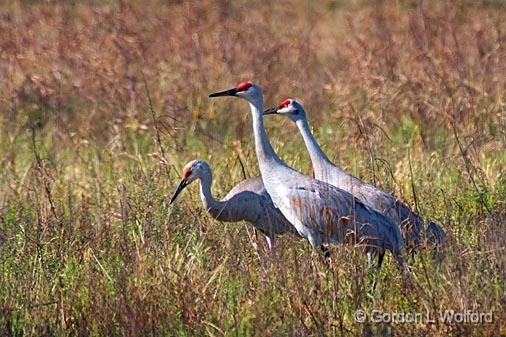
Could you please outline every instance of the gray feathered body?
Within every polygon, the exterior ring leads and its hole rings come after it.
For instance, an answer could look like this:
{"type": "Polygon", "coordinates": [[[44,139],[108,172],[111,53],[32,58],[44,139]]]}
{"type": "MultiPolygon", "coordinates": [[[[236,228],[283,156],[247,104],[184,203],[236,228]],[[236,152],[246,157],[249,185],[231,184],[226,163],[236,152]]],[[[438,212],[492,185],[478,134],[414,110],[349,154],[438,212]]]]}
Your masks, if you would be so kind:
{"type": "MultiPolygon", "coordinates": [[[[423,237],[423,230],[424,224],[422,218],[403,203],[390,194],[347,173],[331,163],[320,163],[314,167],[316,179],[323,181],[347,191],[353,194],[356,198],[377,211],[388,216],[392,220],[399,225],[402,234],[408,245],[412,248],[421,245],[423,237]]],[[[436,244],[442,244],[446,235],[439,225],[431,222],[427,229],[426,235],[429,243],[436,244]]]]}
{"type": "Polygon", "coordinates": [[[376,211],[355,198],[348,192],[326,183],[306,176],[284,165],[273,168],[261,164],[260,166],[265,184],[277,206],[285,216],[294,226],[302,237],[307,237],[313,247],[328,243],[343,243],[358,244],[362,246],[366,252],[383,253],[389,249],[402,266],[401,248],[403,244],[403,239],[398,227],[392,220],[376,211]]]}
{"type": "Polygon", "coordinates": [[[225,221],[239,221],[243,220],[252,223],[254,227],[261,231],[266,235],[283,234],[288,232],[292,233],[296,233],[293,227],[273,203],[271,198],[266,190],[261,177],[254,177],[242,181],[232,188],[222,201],[225,205],[222,210],[217,210],[215,218],[225,221]]]}

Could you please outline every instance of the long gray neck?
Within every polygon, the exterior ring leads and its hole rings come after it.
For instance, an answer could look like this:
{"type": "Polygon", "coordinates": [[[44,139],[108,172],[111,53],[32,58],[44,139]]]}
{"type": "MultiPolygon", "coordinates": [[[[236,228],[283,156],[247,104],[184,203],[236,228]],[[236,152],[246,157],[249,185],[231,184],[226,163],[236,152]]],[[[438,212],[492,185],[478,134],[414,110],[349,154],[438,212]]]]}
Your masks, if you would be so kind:
{"type": "Polygon", "coordinates": [[[286,166],[276,154],[269,140],[264,127],[263,114],[263,104],[262,99],[259,99],[253,103],[249,101],[253,122],[253,128],[256,152],[260,170],[263,178],[273,168],[277,166],[286,166]]]}
{"type": "Polygon", "coordinates": [[[219,218],[223,211],[226,205],[226,203],[215,199],[212,195],[211,191],[212,181],[212,175],[210,169],[204,173],[204,174],[200,179],[200,196],[206,211],[210,213],[213,218],[219,218]]]}
{"type": "Polygon", "coordinates": [[[308,124],[306,119],[300,119],[295,122],[302,136],[310,156],[312,164],[316,174],[321,172],[330,165],[335,166],[328,158],[321,148],[311,132],[308,124]]]}

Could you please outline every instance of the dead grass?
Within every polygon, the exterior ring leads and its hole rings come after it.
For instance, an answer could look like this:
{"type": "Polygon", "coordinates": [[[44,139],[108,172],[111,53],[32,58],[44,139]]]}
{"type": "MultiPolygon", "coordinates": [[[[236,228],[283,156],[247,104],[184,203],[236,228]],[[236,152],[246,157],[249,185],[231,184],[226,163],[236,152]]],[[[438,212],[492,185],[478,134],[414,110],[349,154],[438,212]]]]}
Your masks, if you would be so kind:
{"type": "MultiPolygon", "coordinates": [[[[9,336],[98,335],[213,335],[249,336],[310,335],[497,335],[505,333],[505,283],[506,121],[504,97],[506,86],[504,2],[500,1],[430,1],[362,2],[326,1],[315,3],[295,0],[278,2],[145,2],[7,3],[0,6],[0,333],[9,336]],[[222,197],[235,182],[258,173],[246,106],[233,100],[208,101],[207,94],[213,90],[223,89],[249,78],[264,86],[266,106],[292,96],[304,104],[317,137],[329,155],[345,169],[392,192],[425,215],[440,222],[452,238],[443,263],[435,264],[427,252],[413,260],[413,285],[407,288],[389,256],[386,261],[374,302],[366,298],[370,278],[362,253],[346,247],[336,247],[329,267],[305,243],[286,236],[277,241],[277,259],[270,258],[248,224],[219,223],[206,216],[195,193],[186,193],[175,207],[168,206],[168,197],[176,185],[182,165],[195,157],[209,160],[215,175],[214,193],[222,197]],[[353,315],[357,309],[438,315],[441,310],[493,312],[493,324],[448,324],[441,319],[417,324],[355,323],[353,315]]],[[[268,118],[267,125],[274,145],[289,164],[308,173],[309,161],[299,136],[289,122],[268,118]]]]}

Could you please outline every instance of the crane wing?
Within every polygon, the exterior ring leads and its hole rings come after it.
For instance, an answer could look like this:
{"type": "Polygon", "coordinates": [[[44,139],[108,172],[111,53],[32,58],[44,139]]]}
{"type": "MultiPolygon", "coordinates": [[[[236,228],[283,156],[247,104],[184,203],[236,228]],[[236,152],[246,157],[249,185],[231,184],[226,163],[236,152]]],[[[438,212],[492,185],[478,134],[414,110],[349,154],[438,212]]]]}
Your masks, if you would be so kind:
{"type": "Polygon", "coordinates": [[[316,188],[316,186],[298,186],[286,189],[283,200],[283,208],[290,207],[291,219],[294,223],[299,223],[306,228],[314,233],[326,238],[330,241],[335,241],[342,242],[351,234],[356,233],[354,226],[355,212],[354,203],[358,201],[349,194],[345,192],[341,193],[322,184],[321,188],[316,188]]]}

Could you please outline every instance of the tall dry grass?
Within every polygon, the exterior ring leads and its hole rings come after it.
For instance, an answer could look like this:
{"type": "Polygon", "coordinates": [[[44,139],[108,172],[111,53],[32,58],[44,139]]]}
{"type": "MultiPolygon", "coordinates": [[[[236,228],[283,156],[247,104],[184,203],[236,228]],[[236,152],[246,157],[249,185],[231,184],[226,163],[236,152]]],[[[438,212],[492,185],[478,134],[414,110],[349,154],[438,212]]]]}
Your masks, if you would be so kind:
{"type": "MultiPolygon", "coordinates": [[[[0,330],[3,335],[233,335],[495,335],[504,334],[506,201],[505,30],[503,1],[390,1],[365,2],[325,1],[316,3],[296,0],[277,2],[167,2],[147,1],[40,3],[9,2],[0,6],[0,196],[0,330]],[[219,223],[206,216],[192,188],[174,208],[166,201],[176,184],[182,164],[197,157],[207,159],[215,171],[214,193],[222,197],[235,182],[258,173],[246,105],[234,100],[209,101],[206,96],[212,91],[227,88],[248,78],[263,86],[267,106],[292,96],[304,104],[319,141],[330,156],[345,169],[392,192],[426,216],[437,220],[453,238],[442,263],[434,263],[428,251],[409,261],[413,268],[413,285],[406,287],[390,258],[386,263],[374,301],[367,298],[368,271],[362,254],[344,246],[333,249],[333,262],[328,266],[302,242],[289,237],[280,238],[274,260],[248,225],[219,223]],[[352,316],[356,309],[437,314],[442,310],[493,312],[493,324],[450,324],[441,320],[411,324],[357,324],[352,316]]],[[[306,173],[310,162],[299,136],[288,122],[269,118],[267,124],[272,141],[285,161],[306,173]]]]}

